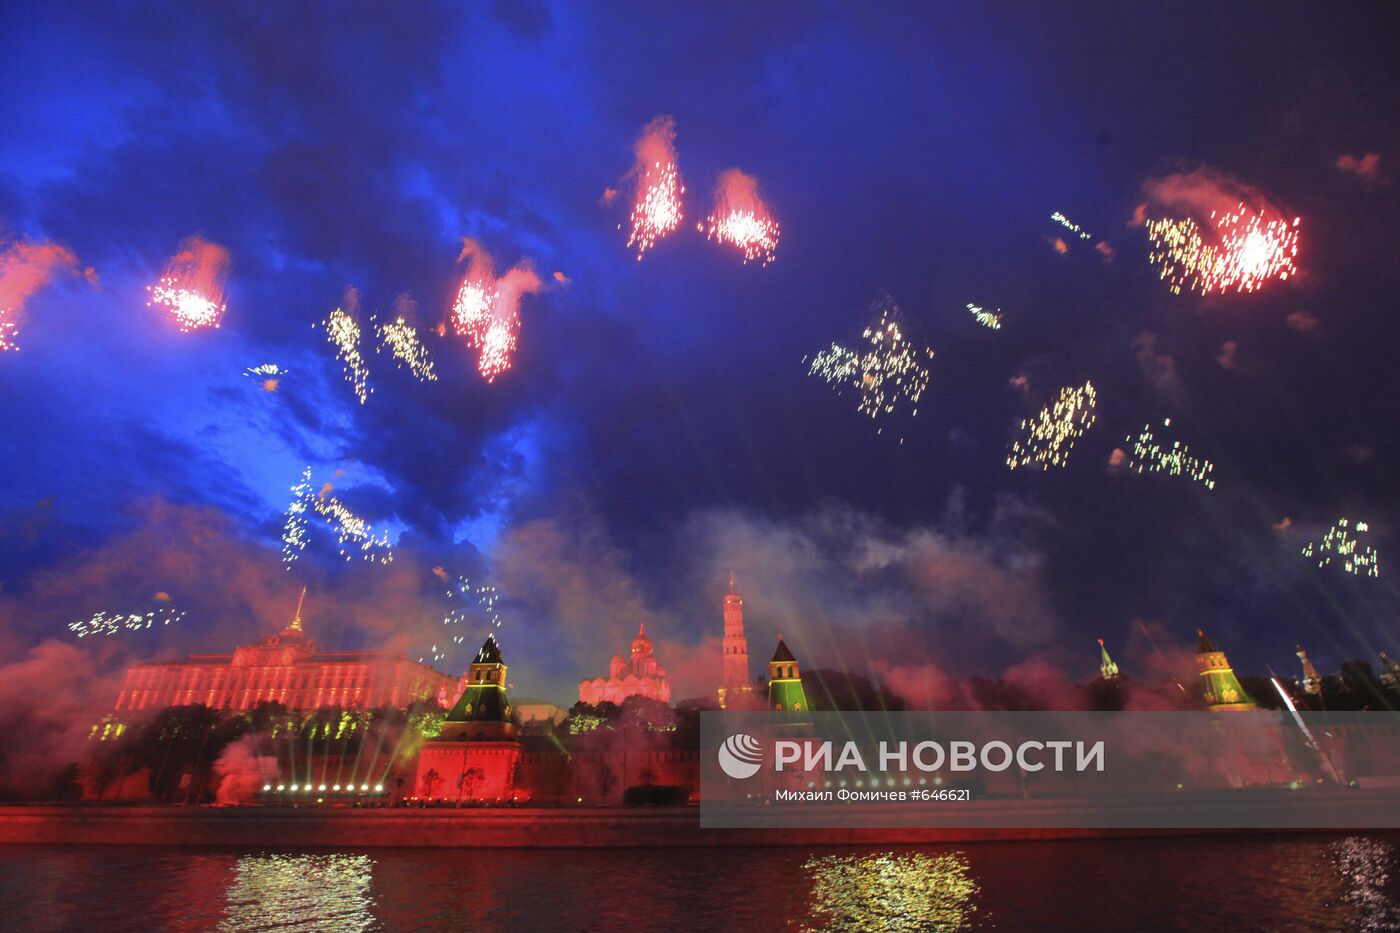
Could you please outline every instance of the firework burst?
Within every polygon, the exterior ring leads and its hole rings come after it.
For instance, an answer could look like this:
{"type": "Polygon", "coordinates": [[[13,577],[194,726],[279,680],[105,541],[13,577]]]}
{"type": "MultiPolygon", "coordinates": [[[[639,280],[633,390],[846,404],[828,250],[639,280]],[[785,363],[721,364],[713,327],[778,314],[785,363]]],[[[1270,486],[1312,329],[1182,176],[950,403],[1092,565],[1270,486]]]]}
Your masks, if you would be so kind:
{"type": "Polygon", "coordinates": [[[95,613],[89,618],[69,623],[68,629],[79,638],[102,635],[108,636],[124,631],[138,631],[152,628],[158,625],[163,626],[179,621],[185,616],[185,612],[166,608],[162,608],[142,613],[109,613],[102,611],[95,613]]]}
{"type": "Polygon", "coordinates": [[[1073,222],[1061,212],[1057,211],[1052,213],[1051,220],[1075,234],[1081,240],[1088,240],[1092,239],[1091,235],[1077,224],[1073,222]]]}
{"type": "Polygon", "coordinates": [[[1265,211],[1254,212],[1242,203],[1232,212],[1211,211],[1208,227],[1215,242],[1209,241],[1199,225],[1191,219],[1156,219],[1147,221],[1147,232],[1152,245],[1148,261],[1159,269],[1159,276],[1176,295],[1185,289],[1205,295],[1233,291],[1237,293],[1253,292],[1271,280],[1286,281],[1297,272],[1295,262],[1298,246],[1300,217],[1289,221],[1268,218],[1265,211]]]}
{"type": "MultiPolygon", "coordinates": [[[[1150,424],[1144,427],[1137,437],[1129,437],[1125,440],[1131,444],[1126,463],[1128,469],[1141,473],[1159,473],[1171,476],[1182,476],[1201,483],[1208,489],[1215,489],[1215,481],[1211,476],[1214,466],[1210,461],[1191,455],[1189,447],[1178,441],[1173,441],[1170,447],[1165,447],[1156,438],[1150,424]]],[[[1163,420],[1163,427],[1170,427],[1172,421],[1168,418],[1163,420]]]]}
{"type": "MultiPolygon", "coordinates": [[[[1303,557],[1317,559],[1319,568],[1325,567],[1336,557],[1346,573],[1360,576],[1379,577],[1379,554],[1373,547],[1361,545],[1357,537],[1352,536],[1353,527],[1344,516],[1335,523],[1320,542],[1309,542],[1301,551],[1303,557]]],[[[1354,532],[1358,535],[1369,532],[1367,523],[1358,521],[1354,526],[1354,532]]]]}
{"type": "Polygon", "coordinates": [[[9,308],[0,308],[0,352],[17,350],[19,345],[15,342],[18,332],[18,326],[11,320],[7,319],[13,310],[9,308]]]}
{"type": "Polygon", "coordinates": [[[219,327],[226,308],[223,295],[229,264],[229,253],[225,248],[193,235],[181,242],[181,251],[171,258],[157,283],[147,288],[150,295],[147,305],[163,308],[173,317],[182,332],[219,327]]]}
{"type": "Polygon", "coordinates": [[[731,169],[721,174],[715,193],[713,210],[704,224],[697,225],[697,229],[706,233],[707,238],[717,243],[734,245],[743,255],[745,264],[756,259],[765,266],[774,260],[780,232],[779,224],[772,219],[767,207],[759,195],[757,179],[737,169],[731,169]]]}
{"type": "Polygon", "coordinates": [[[675,122],[671,116],[659,116],[647,125],[635,145],[636,160],[630,174],[636,178],[636,194],[630,218],[632,227],[627,246],[636,247],[638,261],[660,239],[676,229],[683,218],[682,196],[685,190],[680,178],[674,144],[676,135],[675,122]]]}
{"type": "Polygon", "coordinates": [[[966,307],[976,322],[992,330],[1000,330],[1004,313],[998,308],[994,313],[972,303],[968,303],[966,307]]]}
{"type": "Polygon", "coordinates": [[[454,332],[466,338],[468,347],[478,351],[477,369],[489,384],[511,367],[518,344],[521,325],[519,306],[524,295],[537,293],[543,285],[529,260],[523,260],[497,280],[494,274],[494,264],[489,254],[474,240],[464,237],[464,247],[458,260],[469,259],[468,273],[461,286],[449,316],[454,332]]]}
{"type": "Polygon", "coordinates": [[[393,322],[375,326],[378,339],[377,352],[390,352],[400,368],[406,368],[418,381],[437,381],[438,377],[426,347],[419,338],[417,330],[406,322],[403,315],[398,315],[393,322]]]}
{"type": "MultiPolygon", "coordinates": [[[[327,341],[336,349],[336,354],[342,364],[344,374],[359,402],[365,404],[368,396],[375,390],[368,384],[369,372],[361,350],[361,328],[351,315],[340,308],[335,308],[320,325],[325,332],[327,341]]],[[[348,289],[346,304],[353,310],[357,306],[358,300],[354,289],[348,289]]]]}
{"type": "Polygon", "coordinates": [[[930,371],[926,363],[931,363],[935,354],[931,348],[918,349],[905,338],[897,320],[899,309],[892,301],[880,302],[881,313],[879,323],[865,328],[861,336],[870,347],[862,352],[833,343],[829,349],[817,353],[810,364],[809,373],[838,388],[853,386],[861,393],[858,411],[874,419],[894,412],[902,398],[912,406],[911,417],[917,415],[919,401],[929,382],[930,371]]]}
{"type": "Polygon", "coordinates": [[[1021,437],[1014,441],[1006,460],[1009,469],[1038,465],[1044,470],[1065,465],[1076,441],[1094,425],[1096,418],[1096,391],[1091,382],[1087,381],[1081,386],[1064,387],[1053,405],[1042,408],[1035,418],[1022,420],[1020,425],[1021,437]]]}
{"type": "Polygon", "coordinates": [[[452,606],[441,621],[444,626],[457,626],[442,644],[432,644],[429,656],[433,662],[442,662],[453,647],[461,645],[465,641],[464,623],[477,619],[483,619],[494,628],[500,628],[501,618],[496,606],[499,594],[495,586],[489,585],[475,585],[467,576],[459,576],[456,582],[445,593],[452,606]]]}
{"type": "Polygon", "coordinates": [[[394,556],[385,532],[375,536],[371,525],[358,516],[331,494],[329,482],[318,495],[312,493],[312,472],[309,465],[291,490],[293,498],[286,511],[282,539],[282,563],[288,568],[304,552],[308,539],[308,514],[313,512],[327,522],[337,533],[339,553],[348,561],[352,558],[351,548],[359,548],[361,559],[382,564],[392,563],[394,556]]]}

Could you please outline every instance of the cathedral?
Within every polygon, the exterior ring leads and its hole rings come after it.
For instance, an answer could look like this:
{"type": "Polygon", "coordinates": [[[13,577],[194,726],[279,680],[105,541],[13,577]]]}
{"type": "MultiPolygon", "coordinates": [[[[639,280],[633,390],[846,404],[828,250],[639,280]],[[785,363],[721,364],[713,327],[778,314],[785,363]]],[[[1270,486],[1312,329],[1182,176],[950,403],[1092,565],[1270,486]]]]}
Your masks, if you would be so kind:
{"type": "Polygon", "coordinates": [[[593,705],[606,701],[619,704],[628,696],[642,696],[665,703],[670,703],[671,691],[666,670],[660,666],[653,654],[653,643],[646,635],[645,624],[641,622],[637,635],[631,643],[629,660],[614,654],[609,667],[609,676],[581,680],[579,687],[579,701],[593,705]]]}

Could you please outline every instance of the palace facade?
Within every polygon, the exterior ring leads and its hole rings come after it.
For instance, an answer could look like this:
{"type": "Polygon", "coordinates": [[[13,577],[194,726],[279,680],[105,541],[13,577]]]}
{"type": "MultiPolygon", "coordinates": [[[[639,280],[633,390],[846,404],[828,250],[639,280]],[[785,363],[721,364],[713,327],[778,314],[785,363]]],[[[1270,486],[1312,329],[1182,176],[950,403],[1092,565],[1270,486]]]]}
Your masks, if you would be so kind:
{"type": "Polygon", "coordinates": [[[355,652],[325,652],[303,631],[300,602],[294,619],[283,631],[225,654],[196,654],[182,660],[141,663],[129,667],[114,709],[120,712],[156,710],[169,706],[200,704],[218,710],[248,710],[263,702],[277,702],[297,711],[336,706],[367,709],[388,705],[404,708],[418,701],[433,700],[446,708],[456,699],[458,680],[399,653],[365,651],[355,652]]]}

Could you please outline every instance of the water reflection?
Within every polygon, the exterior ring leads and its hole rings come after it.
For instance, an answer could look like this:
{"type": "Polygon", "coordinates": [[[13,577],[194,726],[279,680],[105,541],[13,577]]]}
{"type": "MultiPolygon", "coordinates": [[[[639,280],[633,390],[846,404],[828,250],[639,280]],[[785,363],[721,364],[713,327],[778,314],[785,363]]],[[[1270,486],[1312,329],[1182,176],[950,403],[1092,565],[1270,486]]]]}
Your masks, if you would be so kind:
{"type": "Polygon", "coordinates": [[[1400,929],[1400,905],[1387,891],[1395,858],[1395,847],[1382,840],[1353,836],[1335,842],[1331,847],[1331,854],[1337,865],[1345,886],[1343,900],[1356,911],[1356,930],[1375,931],[1400,929]]]}
{"type": "Polygon", "coordinates": [[[967,854],[960,852],[932,855],[917,852],[826,855],[809,859],[803,866],[811,880],[811,917],[803,929],[959,930],[970,926],[979,888],[971,873],[967,854]]]}
{"type": "Polygon", "coordinates": [[[368,855],[332,854],[328,855],[269,855],[245,856],[238,860],[227,895],[227,908],[219,929],[224,931],[285,930],[307,929],[368,930],[375,925],[370,887],[374,862],[368,855]]]}

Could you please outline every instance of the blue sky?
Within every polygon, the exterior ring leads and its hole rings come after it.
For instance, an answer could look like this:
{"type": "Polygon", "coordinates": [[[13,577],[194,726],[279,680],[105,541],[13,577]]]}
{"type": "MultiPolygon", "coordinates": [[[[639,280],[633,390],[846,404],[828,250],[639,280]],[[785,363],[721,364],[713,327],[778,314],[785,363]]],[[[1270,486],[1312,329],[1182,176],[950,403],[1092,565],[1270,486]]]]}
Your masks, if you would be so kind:
{"type": "Polygon", "coordinates": [[[15,2],[0,12],[0,240],[62,243],[99,282],[62,275],[25,304],[20,352],[1,355],[0,644],[21,652],[96,611],[143,611],[159,591],[189,613],[177,627],[114,637],[105,661],[221,648],[277,628],[304,583],[323,643],[423,650],[441,635],[443,572],[494,582],[502,591],[503,639],[520,691],[566,699],[645,619],[686,692],[704,689],[728,568],[740,578],[759,655],[780,629],[814,663],[877,670],[898,660],[989,675],[1034,656],[1086,674],[1101,636],[1136,660],[1138,621],[1184,644],[1204,624],[1246,669],[1288,665],[1297,639],[1324,665],[1388,649],[1395,584],[1315,571],[1297,552],[1340,515],[1364,517],[1383,555],[1395,527],[1394,339],[1397,87],[1382,24],[1263,4],[1183,5],[1146,14],[1113,5],[711,5],[680,10],[628,4],[269,5],[226,9],[155,3],[114,9],[15,2]],[[1208,299],[1168,294],[1146,262],[1146,237],[1129,222],[1149,180],[1199,170],[1235,180],[1304,218],[1301,277],[1253,296],[1208,299]],[[549,285],[523,302],[521,348],[512,370],[488,386],[460,341],[428,337],[442,380],[422,385],[371,354],[373,397],[358,406],[315,324],[355,285],[367,316],[410,294],[425,330],[439,323],[465,270],[454,263],[463,235],[479,239],[503,268],[528,258],[549,285]],[[880,434],[845,396],[806,376],[803,356],[857,337],[883,294],[899,303],[910,335],[937,352],[920,415],[880,434]],[[628,169],[636,133],[658,113],[675,116],[688,220],[639,264],[625,246],[626,205],[601,202],[628,169]],[[277,550],[288,490],[305,466],[397,542],[394,565],[344,564],[323,533],[288,572],[277,550]],[[145,291],[183,238],[198,233],[232,253],[226,322],[218,331],[181,333],[145,302],[145,291]],[[757,176],[783,231],[776,264],[750,267],[693,232],[718,172],[733,166],[757,176]],[[1063,471],[1026,477],[1002,462],[1019,420],[1085,378],[1099,388],[1099,420],[1063,471]],[[1167,416],[1217,467],[1218,489],[1109,473],[1108,455],[1132,431],[1167,416]],[[1113,246],[1113,262],[1078,244],[1063,256],[1051,247],[1058,209],[1113,246]],[[269,361],[289,370],[276,393],[261,392],[242,370],[269,361]],[[985,332],[966,317],[967,301],[1005,309],[1005,329],[985,332]],[[1338,169],[1339,155],[1378,154],[1373,176],[1338,169]]]}

